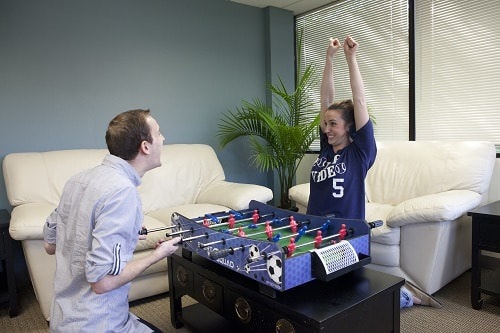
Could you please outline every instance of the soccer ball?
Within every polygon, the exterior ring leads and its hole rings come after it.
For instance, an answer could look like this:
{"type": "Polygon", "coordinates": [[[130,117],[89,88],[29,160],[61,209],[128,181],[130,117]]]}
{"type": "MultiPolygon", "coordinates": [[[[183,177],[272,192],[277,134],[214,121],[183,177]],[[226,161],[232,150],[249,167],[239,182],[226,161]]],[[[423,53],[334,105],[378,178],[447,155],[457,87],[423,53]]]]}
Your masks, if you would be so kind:
{"type": "Polygon", "coordinates": [[[282,280],[282,261],[279,256],[273,255],[272,255],[267,262],[267,269],[269,276],[275,283],[280,284],[281,284],[282,280]]]}
{"type": "Polygon", "coordinates": [[[260,251],[258,247],[254,244],[249,247],[249,259],[252,261],[260,257],[260,251]]]}

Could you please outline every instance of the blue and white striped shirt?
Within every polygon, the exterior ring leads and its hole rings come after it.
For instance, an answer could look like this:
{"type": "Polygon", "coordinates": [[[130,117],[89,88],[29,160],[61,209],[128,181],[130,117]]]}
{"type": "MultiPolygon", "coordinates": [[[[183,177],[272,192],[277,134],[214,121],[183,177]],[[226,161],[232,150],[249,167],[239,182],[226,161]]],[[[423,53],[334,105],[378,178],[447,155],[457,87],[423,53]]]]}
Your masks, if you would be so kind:
{"type": "Polygon", "coordinates": [[[141,228],[143,219],[142,206],[137,187],[141,181],[140,177],[129,163],[113,155],[107,155],[101,165],[73,176],[66,184],[59,205],[48,218],[44,230],[45,241],[56,244],[56,270],[54,282],[55,295],[52,307],[50,322],[51,332],[151,332],[149,328],[137,321],[135,316],[129,313],[128,295],[130,283],[103,294],[97,294],[92,291],[90,283],[99,281],[107,275],[118,275],[131,259],[138,240],[138,232],[141,228]]]}

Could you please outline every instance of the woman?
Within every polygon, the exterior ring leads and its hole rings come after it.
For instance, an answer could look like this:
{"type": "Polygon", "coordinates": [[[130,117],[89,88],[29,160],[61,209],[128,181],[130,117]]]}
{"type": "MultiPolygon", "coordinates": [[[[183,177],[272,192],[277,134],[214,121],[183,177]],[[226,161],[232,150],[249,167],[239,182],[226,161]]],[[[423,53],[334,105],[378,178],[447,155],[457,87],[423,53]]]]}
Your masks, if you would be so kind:
{"type": "MultiPolygon", "coordinates": [[[[357,63],[356,54],[359,44],[351,37],[347,35],[342,46],[338,39],[330,39],[323,74],[320,94],[321,103],[320,124],[321,128],[320,143],[320,153],[311,170],[310,185],[310,195],[308,203],[307,213],[312,215],[331,216],[342,218],[365,219],[365,180],[368,170],[374,163],[377,151],[374,135],[373,125],[370,119],[366,102],[362,77],[357,63]],[[349,75],[352,94],[352,100],[334,102],[335,94],[333,68],[334,59],[336,54],[341,47],[343,48],[349,70],[349,75]]],[[[409,307],[415,304],[429,305],[440,307],[440,303],[414,286],[407,283],[401,288],[400,299],[400,307],[409,307]]]]}
{"type": "Polygon", "coordinates": [[[364,91],[363,82],[356,59],[356,52],[359,44],[348,35],[344,42],[343,47],[348,65],[352,95],[352,101],[348,100],[334,103],[335,91],[334,86],[333,63],[335,55],[341,47],[339,39],[331,39],[328,47],[321,88],[321,112],[320,116],[321,134],[321,152],[312,168],[310,186],[310,196],[308,206],[308,214],[319,215],[333,215],[337,217],[343,217],[365,219],[365,197],[364,180],[368,170],[372,165],[375,159],[377,150],[374,135],[373,125],[369,117],[364,91]]]}

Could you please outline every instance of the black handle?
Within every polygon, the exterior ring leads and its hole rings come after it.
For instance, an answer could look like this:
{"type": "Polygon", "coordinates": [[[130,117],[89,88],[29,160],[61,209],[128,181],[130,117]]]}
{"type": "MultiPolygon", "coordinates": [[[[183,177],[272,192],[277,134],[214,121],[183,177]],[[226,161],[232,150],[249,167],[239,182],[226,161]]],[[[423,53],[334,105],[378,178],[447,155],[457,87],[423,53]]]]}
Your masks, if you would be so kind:
{"type": "Polygon", "coordinates": [[[211,259],[215,260],[234,254],[234,249],[232,248],[228,248],[230,249],[216,250],[212,251],[209,255],[211,259]]]}
{"type": "Polygon", "coordinates": [[[368,225],[369,225],[371,229],[379,227],[383,225],[383,221],[381,220],[377,220],[375,221],[369,222],[368,225]]]}

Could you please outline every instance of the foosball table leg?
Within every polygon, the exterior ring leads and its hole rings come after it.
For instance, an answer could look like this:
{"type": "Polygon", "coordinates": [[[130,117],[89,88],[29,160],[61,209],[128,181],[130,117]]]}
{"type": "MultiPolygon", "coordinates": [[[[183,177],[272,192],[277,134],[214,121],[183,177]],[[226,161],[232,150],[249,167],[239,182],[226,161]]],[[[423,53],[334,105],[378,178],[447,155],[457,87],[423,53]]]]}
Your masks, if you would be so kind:
{"type": "Polygon", "coordinates": [[[170,301],[170,317],[172,326],[177,329],[183,327],[182,316],[182,295],[177,295],[174,280],[173,263],[171,257],[167,258],[168,266],[168,273],[170,301]]]}
{"type": "Polygon", "coordinates": [[[184,325],[181,319],[182,317],[182,303],[180,298],[171,297],[170,299],[171,307],[171,323],[174,328],[178,329],[182,327],[184,325]]]}

